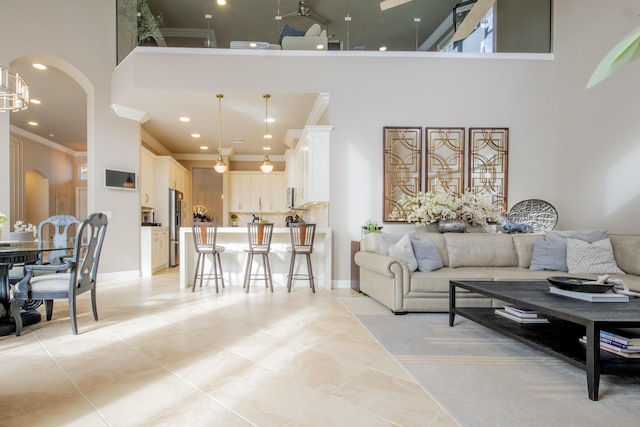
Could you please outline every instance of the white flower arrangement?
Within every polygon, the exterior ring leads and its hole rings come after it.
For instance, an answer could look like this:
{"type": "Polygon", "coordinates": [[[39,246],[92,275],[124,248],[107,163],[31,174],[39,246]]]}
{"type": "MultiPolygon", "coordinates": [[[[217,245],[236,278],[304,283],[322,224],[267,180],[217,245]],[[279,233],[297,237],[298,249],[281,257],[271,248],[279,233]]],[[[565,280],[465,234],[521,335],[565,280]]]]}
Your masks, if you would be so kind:
{"type": "Polygon", "coordinates": [[[405,221],[422,225],[432,224],[444,220],[460,220],[469,225],[485,225],[493,221],[498,221],[503,211],[502,207],[494,205],[486,201],[470,190],[466,190],[463,194],[456,194],[449,192],[438,190],[434,192],[421,192],[414,196],[403,195],[399,201],[405,212],[405,221]]]}
{"type": "Polygon", "coordinates": [[[34,234],[34,238],[37,238],[37,227],[34,225],[30,223],[26,224],[20,220],[19,220],[14,224],[14,228],[16,232],[25,232],[30,231],[34,234]]]}

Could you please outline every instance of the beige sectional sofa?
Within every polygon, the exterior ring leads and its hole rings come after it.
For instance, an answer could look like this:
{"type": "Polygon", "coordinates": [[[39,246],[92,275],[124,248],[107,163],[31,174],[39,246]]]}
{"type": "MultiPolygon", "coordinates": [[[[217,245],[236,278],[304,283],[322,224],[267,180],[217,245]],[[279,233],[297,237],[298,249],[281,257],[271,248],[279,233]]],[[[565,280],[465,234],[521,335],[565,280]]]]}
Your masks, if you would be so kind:
{"type": "MultiPolygon", "coordinates": [[[[435,247],[441,259],[443,267],[429,272],[411,271],[407,263],[396,256],[389,256],[389,249],[398,243],[403,236],[386,233],[369,233],[361,242],[360,251],[355,254],[355,263],[360,267],[360,291],[388,307],[396,314],[411,312],[448,312],[449,281],[458,279],[473,280],[544,280],[551,276],[570,276],[596,279],[600,274],[579,274],[562,271],[530,269],[533,251],[536,240],[550,241],[552,237],[541,234],[458,233],[425,233],[412,236],[415,240],[428,239],[435,247]]],[[[626,274],[611,274],[611,278],[621,279],[631,290],[640,291],[640,236],[616,234],[606,235],[611,244],[616,265],[626,274]]],[[[499,302],[477,295],[458,291],[456,305],[461,306],[499,306],[499,302]]]]}

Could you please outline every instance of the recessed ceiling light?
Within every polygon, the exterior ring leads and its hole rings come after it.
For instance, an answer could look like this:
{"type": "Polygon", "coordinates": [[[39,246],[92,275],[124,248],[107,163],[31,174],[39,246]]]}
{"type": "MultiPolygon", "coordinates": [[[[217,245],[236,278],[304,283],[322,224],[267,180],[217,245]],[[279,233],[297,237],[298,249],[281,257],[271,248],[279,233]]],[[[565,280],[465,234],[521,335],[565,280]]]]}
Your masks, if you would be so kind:
{"type": "Polygon", "coordinates": [[[272,135],[271,134],[268,134],[264,135],[264,138],[267,139],[271,139],[272,137],[272,135]]]}
{"type": "Polygon", "coordinates": [[[48,68],[45,65],[37,63],[35,63],[34,62],[33,67],[40,70],[45,70],[48,68]]]}
{"type": "Polygon", "coordinates": [[[189,122],[190,120],[190,118],[188,117],[180,117],[179,120],[183,122],[189,122]]]}
{"type": "Polygon", "coordinates": [[[250,42],[249,45],[249,47],[253,48],[257,47],[257,43],[255,42],[250,42]]]}
{"type": "Polygon", "coordinates": [[[226,5],[226,0],[217,0],[217,4],[222,6],[226,5]]]}
{"type": "Polygon", "coordinates": [[[319,50],[323,50],[325,46],[323,45],[325,44],[319,44],[315,47],[319,50]]]}
{"type": "Polygon", "coordinates": [[[266,146],[262,148],[264,149],[262,150],[266,151],[270,151],[272,149],[268,146],[266,146]]]}
{"type": "Polygon", "coordinates": [[[272,118],[265,119],[265,122],[270,123],[274,123],[275,121],[275,119],[273,118],[272,118]]]}
{"type": "Polygon", "coordinates": [[[50,132],[49,137],[54,138],[55,138],[55,134],[51,133],[50,132]]]}
{"type": "Polygon", "coordinates": [[[31,98],[30,101],[30,103],[37,104],[41,104],[41,101],[37,99],[33,98],[31,98]]]}
{"type": "Polygon", "coordinates": [[[210,147],[206,146],[200,146],[200,149],[202,150],[206,150],[210,147]]]}
{"type": "Polygon", "coordinates": [[[193,133],[190,135],[194,138],[200,138],[201,135],[197,133],[193,133]]]}
{"type": "Polygon", "coordinates": [[[240,144],[245,142],[246,141],[242,138],[233,138],[233,143],[236,144],[240,144]]]}
{"type": "Polygon", "coordinates": [[[385,52],[387,49],[387,47],[385,46],[381,46],[379,49],[380,52],[385,52]]]}
{"type": "Polygon", "coordinates": [[[38,124],[37,122],[33,121],[29,121],[28,124],[32,126],[37,126],[38,124]]]}

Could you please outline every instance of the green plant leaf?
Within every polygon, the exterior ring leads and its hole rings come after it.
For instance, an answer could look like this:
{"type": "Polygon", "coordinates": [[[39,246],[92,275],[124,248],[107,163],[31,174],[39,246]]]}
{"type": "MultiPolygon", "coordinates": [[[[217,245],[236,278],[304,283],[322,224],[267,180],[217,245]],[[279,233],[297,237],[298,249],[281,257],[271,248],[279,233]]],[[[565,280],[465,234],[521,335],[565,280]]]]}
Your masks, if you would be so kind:
{"type": "Polygon", "coordinates": [[[595,70],[589,80],[586,87],[587,89],[592,87],[604,80],[621,66],[636,59],[640,56],[640,27],[638,27],[624,38],[608,53],[595,70]]]}

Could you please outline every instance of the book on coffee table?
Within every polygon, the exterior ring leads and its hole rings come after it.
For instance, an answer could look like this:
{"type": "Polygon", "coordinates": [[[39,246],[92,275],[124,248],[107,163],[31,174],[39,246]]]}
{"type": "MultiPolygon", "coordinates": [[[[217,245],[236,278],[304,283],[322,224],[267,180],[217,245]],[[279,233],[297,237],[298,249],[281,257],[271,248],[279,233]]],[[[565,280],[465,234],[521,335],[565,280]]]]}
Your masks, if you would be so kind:
{"type": "Polygon", "coordinates": [[[552,286],[549,287],[550,293],[591,302],[629,302],[629,296],[615,293],[593,293],[570,291],[562,289],[552,286]]]}
{"type": "MultiPolygon", "coordinates": [[[[630,358],[640,358],[640,351],[626,350],[606,343],[601,341],[600,346],[601,349],[606,351],[623,357],[630,358]]],[[[586,337],[582,336],[584,337],[579,338],[579,342],[586,344],[586,337]]]]}
{"type": "Polygon", "coordinates": [[[534,318],[538,317],[538,312],[534,310],[518,307],[509,305],[505,305],[504,308],[506,311],[519,317],[526,318],[534,318]]]}
{"type": "Polygon", "coordinates": [[[521,317],[512,313],[511,313],[504,309],[495,309],[495,313],[500,316],[519,323],[549,323],[548,319],[540,317],[521,317]]]}

